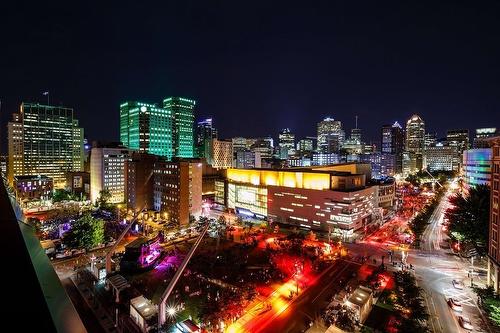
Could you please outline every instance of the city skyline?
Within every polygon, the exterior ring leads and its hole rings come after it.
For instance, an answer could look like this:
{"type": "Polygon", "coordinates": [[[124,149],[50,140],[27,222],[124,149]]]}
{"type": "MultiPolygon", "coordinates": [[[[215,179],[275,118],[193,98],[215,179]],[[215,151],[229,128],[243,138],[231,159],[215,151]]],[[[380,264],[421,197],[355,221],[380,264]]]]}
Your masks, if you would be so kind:
{"type": "MultiPolygon", "coordinates": [[[[159,8],[142,7],[136,12],[147,19],[129,26],[120,23],[118,17],[136,14],[130,5],[93,8],[87,5],[71,9],[52,3],[48,5],[36,4],[27,8],[6,8],[7,18],[1,21],[9,28],[21,19],[30,21],[31,25],[21,26],[5,38],[0,87],[1,110],[0,125],[3,133],[11,114],[16,112],[21,102],[47,102],[43,92],[49,91],[51,104],[74,108],[89,139],[117,140],[119,129],[116,113],[120,103],[126,100],[156,101],[167,95],[184,96],[198,100],[196,120],[211,116],[223,137],[276,135],[281,128],[290,128],[299,138],[314,134],[316,122],[328,116],[341,120],[346,130],[355,127],[355,115],[359,116],[359,125],[367,142],[378,141],[380,127],[385,123],[402,122],[415,112],[426,121],[429,131],[443,135],[447,129],[488,127],[499,123],[498,72],[498,20],[499,4],[477,4],[473,11],[464,5],[455,5],[452,12],[446,4],[433,4],[431,11],[425,4],[396,4],[385,7],[367,3],[362,6],[347,4],[319,4],[307,11],[288,3],[285,11],[278,3],[247,8],[240,4],[230,6],[166,4],[159,8]],[[24,48],[44,46],[34,62],[29,52],[18,52],[24,48]],[[162,20],[166,12],[180,13],[162,20]],[[19,79],[27,76],[31,78],[29,82],[19,79]],[[95,122],[97,114],[103,121],[95,122]],[[162,43],[171,37],[172,43],[162,43]],[[62,46],[68,52],[59,52],[62,46]]],[[[2,153],[6,151],[5,135],[2,135],[2,153]]]]}

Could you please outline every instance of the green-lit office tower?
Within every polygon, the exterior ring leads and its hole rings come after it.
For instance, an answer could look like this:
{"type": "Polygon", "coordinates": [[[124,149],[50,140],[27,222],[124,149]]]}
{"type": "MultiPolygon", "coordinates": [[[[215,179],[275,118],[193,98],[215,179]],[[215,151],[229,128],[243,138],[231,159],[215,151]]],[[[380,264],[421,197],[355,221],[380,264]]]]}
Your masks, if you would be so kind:
{"type": "Polygon", "coordinates": [[[172,110],[158,107],[157,105],[133,101],[128,101],[120,105],[120,140],[125,147],[156,155],[163,156],[170,160],[173,156],[174,152],[173,143],[173,114],[172,110]]]}
{"type": "Polygon", "coordinates": [[[195,100],[179,97],[169,97],[163,100],[163,108],[170,111],[173,116],[173,148],[175,157],[194,158],[194,108],[196,103],[195,100]]]}

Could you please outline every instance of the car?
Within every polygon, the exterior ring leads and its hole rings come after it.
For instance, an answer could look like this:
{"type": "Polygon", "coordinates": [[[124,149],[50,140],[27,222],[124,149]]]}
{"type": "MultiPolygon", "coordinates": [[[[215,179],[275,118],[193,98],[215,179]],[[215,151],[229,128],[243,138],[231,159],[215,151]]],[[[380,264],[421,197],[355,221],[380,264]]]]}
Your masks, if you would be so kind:
{"type": "Polygon", "coordinates": [[[470,331],[474,329],[472,324],[469,318],[467,317],[460,316],[458,317],[458,321],[460,325],[460,326],[466,330],[470,330],[470,331]]]}
{"type": "Polygon", "coordinates": [[[448,299],[448,304],[451,308],[453,310],[457,312],[462,312],[463,310],[462,306],[457,299],[451,298],[448,299]]]}
{"type": "Polygon", "coordinates": [[[462,281],[454,279],[453,281],[452,279],[452,283],[454,287],[455,288],[460,290],[464,289],[464,285],[462,281]]]}

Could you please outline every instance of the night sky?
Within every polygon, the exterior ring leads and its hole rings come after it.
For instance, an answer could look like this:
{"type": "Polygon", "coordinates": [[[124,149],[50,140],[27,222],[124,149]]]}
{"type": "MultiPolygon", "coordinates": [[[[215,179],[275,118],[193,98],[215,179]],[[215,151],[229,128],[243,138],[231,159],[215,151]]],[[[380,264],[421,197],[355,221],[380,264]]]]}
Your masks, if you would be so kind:
{"type": "Polygon", "coordinates": [[[0,86],[2,138],[5,147],[5,126],[12,112],[16,112],[21,101],[47,101],[40,93],[50,90],[51,104],[71,106],[90,140],[118,140],[119,103],[126,100],[157,102],[170,95],[190,96],[198,101],[196,118],[213,117],[221,137],[276,135],[281,128],[290,127],[298,137],[316,134],[316,123],[328,115],[342,121],[349,131],[357,114],[367,141],[379,141],[380,125],[398,120],[402,123],[415,111],[421,115],[430,131],[443,136],[446,129],[500,126],[500,1],[471,1],[465,2],[425,1],[301,1],[294,4],[289,1],[232,1],[164,1],[156,5],[142,1],[117,1],[111,6],[107,2],[39,1],[35,4],[4,0],[0,6],[0,86]]]}

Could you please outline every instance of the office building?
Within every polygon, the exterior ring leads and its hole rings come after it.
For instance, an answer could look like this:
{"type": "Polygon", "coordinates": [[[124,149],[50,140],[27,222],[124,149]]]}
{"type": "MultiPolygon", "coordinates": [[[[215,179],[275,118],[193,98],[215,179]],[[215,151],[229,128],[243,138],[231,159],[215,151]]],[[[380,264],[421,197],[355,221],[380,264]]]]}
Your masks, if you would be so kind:
{"type": "Polygon", "coordinates": [[[193,131],[194,123],[194,110],[196,102],[194,100],[181,97],[169,97],[163,100],[163,108],[169,111],[173,116],[173,128],[172,133],[173,139],[172,143],[174,152],[174,157],[187,158],[192,158],[195,156],[194,149],[194,135],[193,131]]]}
{"type": "Polygon", "coordinates": [[[196,147],[198,151],[198,157],[207,158],[208,147],[211,141],[218,138],[218,134],[217,129],[213,127],[213,123],[212,118],[208,118],[198,122],[196,129],[196,147]]]}
{"type": "Polygon", "coordinates": [[[500,244],[499,240],[500,226],[500,219],[499,221],[500,212],[500,137],[489,138],[492,149],[492,163],[491,186],[490,216],[489,225],[488,258],[488,269],[487,284],[492,287],[497,294],[500,290],[500,244]]]}
{"type": "Polygon", "coordinates": [[[410,171],[411,173],[425,168],[425,123],[418,115],[414,114],[407,122],[406,127],[406,151],[409,152],[409,157],[411,161],[410,165],[411,167],[410,171]]]}
{"type": "Polygon", "coordinates": [[[315,166],[324,166],[328,165],[337,164],[340,162],[340,157],[338,154],[334,153],[313,153],[312,158],[312,165],[315,166]]]}
{"type": "Polygon", "coordinates": [[[7,177],[7,173],[8,157],[6,156],[0,156],[0,176],[7,177]]]}
{"type": "Polygon", "coordinates": [[[154,104],[149,104],[140,102],[128,101],[120,105],[120,140],[125,147],[142,152],[165,157],[170,160],[174,155],[173,132],[173,110],[161,108],[154,104]]]}
{"type": "Polygon", "coordinates": [[[318,123],[317,128],[317,140],[318,152],[323,153],[338,153],[343,143],[345,138],[345,134],[342,128],[341,122],[332,118],[328,117],[322,121],[318,123]]]}
{"type": "Polygon", "coordinates": [[[265,138],[258,138],[252,145],[250,149],[252,151],[259,154],[260,158],[263,159],[271,159],[273,156],[273,149],[274,147],[272,138],[268,137],[263,137],[265,138]]]}
{"type": "Polygon", "coordinates": [[[305,138],[300,140],[299,140],[296,147],[298,153],[304,154],[305,153],[311,153],[314,149],[313,139],[305,138]]]}
{"type": "Polygon", "coordinates": [[[272,169],[227,169],[225,186],[219,184],[216,193],[216,201],[221,202],[238,214],[256,218],[267,219],[271,223],[277,222],[289,224],[311,229],[332,230],[344,239],[353,239],[355,231],[361,229],[371,223],[375,200],[374,195],[374,187],[366,185],[366,180],[370,173],[369,166],[365,164],[343,164],[334,166],[276,170],[272,169]]]}
{"type": "Polygon", "coordinates": [[[464,150],[469,149],[469,131],[466,129],[456,129],[452,130],[448,130],[447,133],[446,140],[449,146],[454,147],[455,147],[460,156],[464,150]]]}
{"type": "Polygon", "coordinates": [[[237,151],[236,154],[235,163],[234,167],[237,168],[249,169],[252,168],[260,168],[261,166],[261,162],[260,153],[252,151],[246,150],[242,150],[244,151],[237,151]]]}
{"type": "Polygon", "coordinates": [[[461,163],[457,163],[457,153],[456,148],[442,143],[437,143],[436,145],[426,148],[426,163],[427,167],[431,172],[436,171],[458,171],[461,163]]]}
{"type": "Polygon", "coordinates": [[[437,141],[437,134],[435,133],[426,133],[425,135],[424,144],[425,148],[430,147],[436,145],[437,141]]]}
{"type": "Polygon", "coordinates": [[[292,156],[295,152],[295,135],[291,132],[289,128],[285,128],[280,132],[279,137],[279,157],[282,159],[287,159],[291,154],[292,156]]]}
{"type": "Polygon", "coordinates": [[[129,157],[125,160],[124,169],[125,195],[125,200],[128,208],[137,211],[141,211],[144,209],[150,210],[154,209],[154,165],[160,159],[155,155],[137,152],[132,152],[129,157]]]}
{"type": "Polygon", "coordinates": [[[497,128],[477,128],[475,132],[475,136],[473,142],[473,148],[489,148],[489,143],[487,139],[490,138],[494,137],[498,135],[497,128]]]}
{"type": "Polygon", "coordinates": [[[72,194],[81,198],[85,198],[90,199],[90,173],[83,171],[73,171],[66,173],[66,189],[72,194]]]}
{"type": "Polygon", "coordinates": [[[201,160],[195,159],[176,159],[169,161],[159,161],[155,163],[154,170],[154,209],[162,214],[166,213],[170,221],[179,225],[188,225],[191,215],[198,219],[202,210],[202,164],[201,160]]]}
{"type": "Polygon", "coordinates": [[[41,175],[30,175],[26,176],[14,176],[14,186],[13,186],[18,202],[23,204],[30,201],[35,200],[48,200],[52,197],[53,187],[53,182],[51,178],[41,175]]]}
{"type": "Polygon", "coordinates": [[[18,114],[13,114],[13,119],[8,125],[8,141],[9,155],[8,178],[11,185],[15,176],[26,175],[43,175],[53,179],[54,188],[64,188],[66,184],[65,173],[69,171],[83,171],[83,129],[78,126],[78,122],[74,117],[72,108],[26,103],[22,103],[18,114]]]}
{"type": "Polygon", "coordinates": [[[463,172],[465,184],[470,187],[471,186],[479,185],[483,184],[491,186],[492,153],[492,148],[480,148],[476,149],[465,150],[463,153],[463,172]]]}
{"type": "Polygon", "coordinates": [[[389,154],[394,156],[394,168],[392,171],[393,174],[402,172],[402,164],[403,152],[405,148],[405,136],[404,131],[400,124],[396,121],[393,125],[386,125],[382,126],[381,150],[382,154],[389,154]]]}
{"type": "Polygon", "coordinates": [[[100,192],[105,189],[109,190],[111,196],[109,203],[125,203],[125,162],[133,151],[117,143],[103,144],[96,143],[91,152],[90,170],[91,192],[90,198],[93,203],[100,198],[100,192]]]}
{"type": "Polygon", "coordinates": [[[233,142],[229,140],[224,140],[212,139],[209,143],[209,152],[206,158],[208,164],[217,169],[224,169],[233,167],[233,142]]]}

